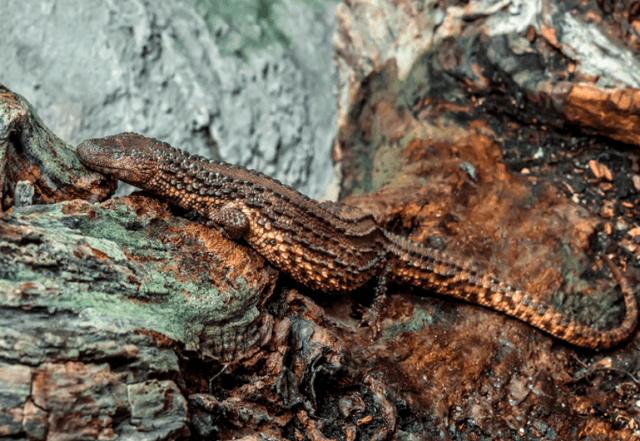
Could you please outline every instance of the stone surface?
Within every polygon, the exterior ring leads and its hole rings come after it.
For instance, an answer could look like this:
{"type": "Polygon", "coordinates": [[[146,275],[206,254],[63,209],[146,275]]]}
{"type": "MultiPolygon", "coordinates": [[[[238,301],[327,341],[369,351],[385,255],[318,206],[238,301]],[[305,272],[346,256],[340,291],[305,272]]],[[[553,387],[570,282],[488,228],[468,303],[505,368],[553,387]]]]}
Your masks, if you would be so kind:
{"type": "Polygon", "coordinates": [[[68,0],[7,0],[0,3],[0,16],[13,25],[0,28],[0,63],[3,67],[3,83],[32,102],[42,118],[61,138],[74,145],[86,139],[130,131],[161,139],[183,149],[208,157],[217,157],[268,173],[314,197],[322,197],[336,177],[329,154],[335,135],[335,105],[331,96],[337,79],[332,62],[331,35],[334,29],[333,2],[282,0],[277,2],[241,1],[228,8],[221,2],[173,0],[167,1],[126,0],[115,2],[68,0]]]}

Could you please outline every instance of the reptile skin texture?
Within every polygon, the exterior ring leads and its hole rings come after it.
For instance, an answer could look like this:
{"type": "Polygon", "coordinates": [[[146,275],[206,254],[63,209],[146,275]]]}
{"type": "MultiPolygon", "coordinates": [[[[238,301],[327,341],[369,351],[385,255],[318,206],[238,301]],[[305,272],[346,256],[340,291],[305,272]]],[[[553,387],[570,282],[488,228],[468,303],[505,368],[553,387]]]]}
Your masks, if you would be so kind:
{"type": "Polygon", "coordinates": [[[614,346],[629,337],[637,322],[637,302],[629,284],[609,259],[605,259],[622,290],[626,307],[626,316],[618,327],[603,331],[579,323],[511,283],[497,280],[493,275],[479,272],[467,264],[453,259],[442,252],[407,240],[379,227],[371,216],[335,203],[319,203],[263,174],[237,166],[211,161],[195,155],[191,156],[165,143],[133,133],[125,133],[104,138],[86,140],[77,147],[77,156],[85,166],[151,192],[185,209],[199,212],[206,220],[206,226],[219,229],[231,239],[242,238],[273,265],[307,287],[329,293],[338,293],[354,290],[373,278],[377,278],[376,297],[363,319],[376,333],[379,312],[384,306],[388,282],[392,281],[407,284],[484,306],[521,320],[557,338],[581,347],[605,349],[614,346]]]}

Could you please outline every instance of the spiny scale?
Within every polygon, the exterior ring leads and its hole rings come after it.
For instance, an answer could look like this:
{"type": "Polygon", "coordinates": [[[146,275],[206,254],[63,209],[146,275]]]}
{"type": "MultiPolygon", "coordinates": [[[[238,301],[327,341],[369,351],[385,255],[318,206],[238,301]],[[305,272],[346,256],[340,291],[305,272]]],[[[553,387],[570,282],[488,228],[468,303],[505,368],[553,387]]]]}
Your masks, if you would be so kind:
{"type": "Polygon", "coordinates": [[[196,155],[190,156],[164,143],[131,132],[118,135],[85,141],[77,147],[77,156],[86,166],[152,192],[188,210],[195,210],[208,219],[207,226],[220,228],[231,238],[241,237],[275,266],[306,286],[329,293],[344,292],[358,288],[375,276],[380,283],[376,291],[381,298],[374,301],[373,310],[365,317],[375,328],[386,291],[386,278],[410,284],[488,307],[519,319],[556,337],[576,345],[591,348],[608,348],[627,338],[634,329],[637,318],[636,298],[617,268],[607,261],[623,292],[626,306],[626,316],[620,326],[605,332],[581,324],[506,282],[496,280],[491,274],[483,274],[439,252],[399,237],[377,226],[372,216],[335,203],[319,203],[263,174],[237,166],[207,160],[196,155]]]}

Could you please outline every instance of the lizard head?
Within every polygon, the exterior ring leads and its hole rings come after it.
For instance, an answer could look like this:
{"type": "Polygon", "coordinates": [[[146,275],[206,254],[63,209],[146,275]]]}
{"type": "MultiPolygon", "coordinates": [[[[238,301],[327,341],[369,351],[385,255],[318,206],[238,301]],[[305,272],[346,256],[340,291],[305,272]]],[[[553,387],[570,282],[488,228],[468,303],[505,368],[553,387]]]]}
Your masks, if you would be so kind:
{"type": "Polygon", "coordinates": [[[158,171],[157,166],[153,163],[149,143],[150,139],[134,133],[124,133],[108,137],[85,140],[77,146],[76,155],[83,165],[101,173],[113,176],[120,180],[140,188],[145,188],[145,186],[158,171]]]}

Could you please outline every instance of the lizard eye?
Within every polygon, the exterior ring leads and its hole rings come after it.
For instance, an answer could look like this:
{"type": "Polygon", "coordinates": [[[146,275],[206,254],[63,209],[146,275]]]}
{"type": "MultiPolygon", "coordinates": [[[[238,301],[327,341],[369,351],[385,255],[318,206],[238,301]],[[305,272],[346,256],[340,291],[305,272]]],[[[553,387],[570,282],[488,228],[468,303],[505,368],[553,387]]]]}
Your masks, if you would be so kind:
{"type": "Polygon", "coordinates": [[[114,152],[113,154],[113,158],[117,160],[118,160],[122,159],[123,155],[121,152],[114,152]]]}

